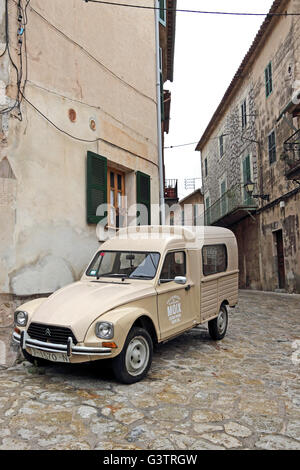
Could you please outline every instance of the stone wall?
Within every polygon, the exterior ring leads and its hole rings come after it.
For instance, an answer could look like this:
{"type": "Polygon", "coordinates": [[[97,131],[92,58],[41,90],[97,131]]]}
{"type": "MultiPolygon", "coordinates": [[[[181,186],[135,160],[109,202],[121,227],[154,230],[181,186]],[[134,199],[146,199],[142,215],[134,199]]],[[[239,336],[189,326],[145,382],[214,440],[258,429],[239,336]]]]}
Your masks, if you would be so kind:
{"type": "MultiPolygon", "coordinates": [[[[299,193],[295,194],[296,184],[285,178],[285,163],[282,157],[285,142],[299,127],[299,120],[288,113],[282,115],[283,111],[292,100],[295,84],[300,80],[300,26],[298,18],[289,16],[272,19],[272,27],[267,27],[262,41],[242,72],[233,90],[217,116],[215,122],[210,124],[210,135],[201,150],[203,180],[205,199],[209,196],[211,205],[221,197],[221,182],[225,180],[227,190],[239,182],[244,183],[242,176],[242,162],[245,156],[250,155],[251,178],[255,184],[254,195],[269,195],[269,202],[260,198],[256,198],[258,211],[255,216],[244,219],[230,228],[236,233],[240,252],[240,286],[255,289],[275,290],[279,288],[277,250],[275,240],[276,230],[282,230],[284,247],[285,290],[289,292],[300,292],[300,243],[299,220],[300,214],[299,193]],[[265,76],[265,69],[271,61],[272,67],[273,91],[266,97],[265,76]],[[269,135],[273,130],[276,137],[276,161],[270,164],[269,151],[269,135]],[[247,126],[245,130],[241,130],[241,103],[246,99],[247,105],[247,126]],[[221,159],[219,152],[219,138],[223,133],[225,141],[225,153],[221,159]],[[208,176],[205,178],[204,165],[205,158],[208,163],[208,176]]],[[[286,5],[289,12],[296,11],[300,4],[299,0],[290,0],[286,5]]]]}

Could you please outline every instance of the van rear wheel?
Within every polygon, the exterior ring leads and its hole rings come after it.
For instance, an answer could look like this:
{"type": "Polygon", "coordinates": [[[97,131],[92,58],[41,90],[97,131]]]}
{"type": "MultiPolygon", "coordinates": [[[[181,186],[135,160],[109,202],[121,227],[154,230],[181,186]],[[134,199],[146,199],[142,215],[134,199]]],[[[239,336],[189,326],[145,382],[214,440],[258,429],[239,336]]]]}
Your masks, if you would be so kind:
{"type": "Polygon", "coordinates": [[[211,338],[215,340],[219,340],[223,339],[226,333],[228,325],[228,314],[227,309],[225,305],[222,305],[220,309],[219,316],[214,319],[208,322],[208,327],[211,338]]]}
{"type": "Polygon", "coordinates": [[[145,329],[137,327],[133,327],[130,331],[125,342],[123,349],[119,355],[113,359],[112,366],[114,374],[117,380],[123,383],[130,384],[140,381],[146,376],[152,363],[153,345],[151,337],[145,329]]]}

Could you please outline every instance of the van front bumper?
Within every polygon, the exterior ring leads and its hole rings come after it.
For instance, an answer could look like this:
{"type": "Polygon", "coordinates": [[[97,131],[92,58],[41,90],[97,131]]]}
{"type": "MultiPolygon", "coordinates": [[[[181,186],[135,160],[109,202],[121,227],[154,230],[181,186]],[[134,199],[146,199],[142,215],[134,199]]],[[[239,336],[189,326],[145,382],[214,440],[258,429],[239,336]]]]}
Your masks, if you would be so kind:
{"type": "Polygon", "coordinates": [[[90,347],[80,346],[74,345],[71,337],[68,338],[68,345],[44,342],[31,338],[25,330],[20,334],[14,331],[13,335],[13,339],[24,351],[26,348],[36,349],[47,352],[58,353],[65,353],[68,357],[72,357],[73,355],[82,356],[106,356],[110,355],[112,351],[111,348],[103,347],[90,347]]]}

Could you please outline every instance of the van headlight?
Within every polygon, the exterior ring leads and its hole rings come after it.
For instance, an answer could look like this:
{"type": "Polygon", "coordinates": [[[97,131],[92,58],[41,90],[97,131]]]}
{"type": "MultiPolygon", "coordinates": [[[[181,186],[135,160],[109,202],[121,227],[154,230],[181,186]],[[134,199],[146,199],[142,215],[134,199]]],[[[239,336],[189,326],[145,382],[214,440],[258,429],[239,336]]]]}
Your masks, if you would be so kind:
{"type": "Polygon", "coordinates": [[[112,339],[114,335],[114,327],[112,323],[108,322],[98,322],[95,327],[95,332],[96,336],[102,339],[112,339]]]}
{"type": "Polygon", "coordinates": [[[16,325],[20,327],[24,327],[27,325],[28,319],[28,313],[25,311],[16,311],[14,314],[14,320],[16,325]]]}

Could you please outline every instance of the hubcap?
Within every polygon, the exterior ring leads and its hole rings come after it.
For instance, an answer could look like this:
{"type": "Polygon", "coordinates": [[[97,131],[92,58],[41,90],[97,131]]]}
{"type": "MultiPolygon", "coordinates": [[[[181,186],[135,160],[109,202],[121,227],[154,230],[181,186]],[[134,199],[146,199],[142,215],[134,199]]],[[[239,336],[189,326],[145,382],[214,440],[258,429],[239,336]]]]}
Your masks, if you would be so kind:
{"type": "Polygon", "coordinates": [[[222,335],[224,332],[226,328],[226,315],[224,311],[222,310],[221,310],[218,317],[217,322],[218,330],[220,335],[222,335]]]}
{"type": "Polygon", "coordinates": [[[125,360],[127,370],[130,375],[135,376],[139,375],[144,371],[147,366],[149,359],[149,346],[145,338],[141,336],[139,336],[132,339],[127,348],[125,360]]]}

